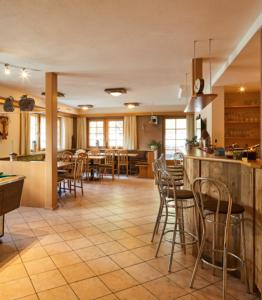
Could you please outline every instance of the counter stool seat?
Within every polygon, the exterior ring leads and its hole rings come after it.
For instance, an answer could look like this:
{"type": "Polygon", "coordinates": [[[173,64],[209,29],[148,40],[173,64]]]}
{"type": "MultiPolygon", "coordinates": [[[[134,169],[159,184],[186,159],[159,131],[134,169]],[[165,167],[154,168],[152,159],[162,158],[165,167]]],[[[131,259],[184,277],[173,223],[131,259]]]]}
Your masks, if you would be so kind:
{"type": "MultiPolygon", "coordinates": [[[[218,203],[218,200],[214,198],[209,196],[210,197],[205,197],[204,205],[204,209],[212,212],[216,212],[218,203]]],[[[231,214],[240,214],[244,213],[245,210],[244,207],[238,204],[234,203],[232,203],[231,214]]],[[[226,201],[221,200],[220,202],[219,211],[220,214],[227,214],[228,210],[228,202],[226,201]]]]}
{"type": "MultiPolygon", "coordinates": [[[[176,199],[180,200],[183,199],[183,200],[186,199],[193,199],[194,197],[193,192],[190,190],[182,189],[180,190],[176,190],[176,199]]],[[[173,190],[170,190],[169,195],[171,197],[173,197],[173,190]]]]}

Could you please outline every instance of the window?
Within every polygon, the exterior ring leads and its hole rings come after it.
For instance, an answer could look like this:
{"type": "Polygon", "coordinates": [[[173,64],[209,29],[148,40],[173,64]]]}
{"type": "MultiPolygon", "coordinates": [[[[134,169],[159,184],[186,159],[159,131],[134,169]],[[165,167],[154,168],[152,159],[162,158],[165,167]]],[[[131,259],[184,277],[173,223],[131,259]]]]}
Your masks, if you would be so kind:
{"type": "Polygon", "coordinates": [[[102,120],[98,121],[89,121],[89,146],[93,147],[100,146],[104,146],[104,121],[102,120]]]}
{"type": "Polygon", "coordinates": [[[34,152],[37,150],[38,140],[38,115],[33,114],[31,115],[30,116],[30,149],[33,153],[34,152]]]}
{"type": "Polygon", "coordinates": [[[40,150],[45,150],[46,148],[46,117],[42,115],[40,117],[40,150]]]}
{"type": "Polygon", "coordinates": [[[174,119],[169,118],[171,119],[165,119],[165,151],[166,159],[168,160],[172,160],[174,155],[174,152],[179,151],[183,151],[185,147],[186,137],[187,133],[186,132],[186,118],[174,119]]]}
{"type": "Polygon", "coordinates": [[[123,121],[121,120],[109,120],[108,123],[108,146],[111,147],[123,147],[123,121]]]}
{"type": "MultiPolygon", "coordinates": [[[[39,151],[44,151],[46,148],[46,118],[44,115],[36,114],[31,114],[30,117],[30,149],[32,152],[39,151]]],[[[61,131],[61,118],[57,118],[57,149],[61,149],[62,132],[61,131]]]]}

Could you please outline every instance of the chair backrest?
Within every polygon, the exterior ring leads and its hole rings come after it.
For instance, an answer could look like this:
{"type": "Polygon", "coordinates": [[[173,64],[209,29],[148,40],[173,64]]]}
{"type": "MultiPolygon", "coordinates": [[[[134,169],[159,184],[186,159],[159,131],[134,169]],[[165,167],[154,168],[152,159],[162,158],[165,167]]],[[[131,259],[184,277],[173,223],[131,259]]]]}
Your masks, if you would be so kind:
{"type": "Polygon", "coordinates": [[[115,151],[110,150],[112,149],[108,149],[106,150],[105,151],[105,164],[108,165],[114,165],[115,155],[115,151]]]}
{"type": "Polygon", "coordinates": [[[117,154],[118,158],[118,164],[121,165],[128,165],[128,151],[126,150],[119,150],[117,154]]]}
{"type": "Polygon", "coordinates": [[[77,151],[76,149],[75,155],[77,155],[77,156],[81,153],[86,153],[86,150],[82,149],[78,149],[77,151]]]}
{"type": "Polygon", "coordinates": [[[74,179],[76,180],[80,179],[83,173],[84,159],[82,157],[78,157],[75,161],[74,168],[73,173],[74,171],[74,179]]]}
{"type": "Polygon", "coordinates": [[[99,155],[100,154],[100,150],[97,148],[93,148],[95,149],[92,149],[88,151],[88,155],[99,155]]]}
{"type": "Polygon", "coordinates": [[[184,154],[181,152],[175,152],[174,157],[174,164],[177,165],[183,165],[184,163],[184,154]]]}
{"type": "Polygon", "coordinates": [[[221,203],[221,201],[226,202],[227,206],[227,215],[225,221],[226,227],[230,226],[230,222],[232,203],[232,198],[230,192],[228,188],[225,184],[218,180],[213,178],[203,177],[197,177],[193,182],[192,187],[192,191],[194,195],[196,207],[197,207],[203,227],[205,225],[206,209],[208,201],[212,201],[212,207],[213,205],[212,212],[215,214],[216,220],[219,220],[219,214],[221,203]]]}
{"type": "Polygon", "coordinates": [[[73,156],[72,152],[68,151],[64,151],[62,154],[61,158],[63,162],[68,162],[72,161],[73,156]]]}

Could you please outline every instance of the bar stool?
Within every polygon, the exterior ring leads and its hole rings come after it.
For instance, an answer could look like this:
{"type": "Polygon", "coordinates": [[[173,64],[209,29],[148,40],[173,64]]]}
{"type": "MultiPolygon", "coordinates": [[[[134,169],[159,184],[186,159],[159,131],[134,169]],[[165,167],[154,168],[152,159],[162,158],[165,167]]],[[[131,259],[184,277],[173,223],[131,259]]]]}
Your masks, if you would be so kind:
{"type": "Polygon", "coordinates": [[[210,178],[196,178],[193,183],[192,188],[202,228],[202,234],[200,246],[196,262],[194,267],[190,285],[190,287],[193,287],[194,282],[199,263],[202,262],[216,269],[222,270],[223,274],[223,299],[226,299],[227,281],[227,271],[235,271],[239,269],[239,267],[228,267],[228,257],[240,263],[240,268],[243,268],[248,292],[249,288],[247,274],[244,226],[244,207],[240,205],[232,203],[232,197],[226,185],[218,180],[210,178]],[[240,242],[242,247],[240,256],[233,253],[228,250],[229,246],[229,231],[231,226],[240,226],[240,242]],[[209,259],[204,253],[204,249],[206,245],[207,224],[212,223],[213,230],[211,256],[209,259]],[[221,245],[218,245],[218,239],[219,225],[224,229],[220,234],[223,238],[221,245]],[[218,263],[217,258],[219,254],[221,255],[222,265],[218,263]]]}
{"type": "MultiPolygon", "coordinates": [[[[159,196],[160,201],[159,208],[155,224],[152,236],[151,242],[153,242],[155,237],[156,233],[158,233],[159,226],[163,217],[165,217],[165,213],[163,213],[164,203],[164,196],[161,190],[160,184],[161,176],[160,177],[161,172],[165,172],[164,171],[162,168],[161,160],[157,159],[152,164],[153,171],[155,183],[156,184],[158,188],[159,196]]],[[[173,176],[173,177],[176,181],[176,186],[179,188],[183,186],[184,185],[183,180],[183,175],[182,177],[181,174],[177,176],[173,176]]],[[[164,181],[163,184],[165,184],[164,181]]]]}
{"type": "MultiPolygon", "coordinates": [[[[161,192],[163,199],[166,214],[162,231],[155,257],[156,255],[156,258],[160,249],[163,238],[165,234],[172,233],[172,240],[166,240],[171,242],[171,252],[168,271],[171,272],[172,266],[173,256],[175,244],[180,244],[186,254],[186,246],[189,245],[198,244],[198,237],[194,233],[190,232],[185,229],[184,213],[189,209],[195,210],[194,196],[191,190],[181,189],[177,189],[175,180],[166,170],[160,174],[161,178],[159,183],[161,192]],[[168,223],[169,218],[175,216],[174,226],[172,229],[166,228],[168,223]],[[177,241],[176,238],[178,232],[180,236],[180,241],[177,241]],[[175,214],[171,213],[174,208],[175,214]]],[[[194,218],[194,226],[196,229],[196,218],[194,218]]]]}

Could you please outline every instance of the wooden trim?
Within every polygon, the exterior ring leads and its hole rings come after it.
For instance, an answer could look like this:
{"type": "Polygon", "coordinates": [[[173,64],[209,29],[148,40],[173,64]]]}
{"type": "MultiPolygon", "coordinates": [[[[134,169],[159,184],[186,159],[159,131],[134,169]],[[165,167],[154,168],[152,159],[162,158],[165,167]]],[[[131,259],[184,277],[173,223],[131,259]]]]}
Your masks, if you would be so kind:
{"type": "MultiPolygon", "coordinates": [[[[88,115],[87,113],[86,117],[89,119],[94,118],[102,118],[115,117],[134,116],[147,116],[152,115],[152,112],[136,112],[132,113],[107,113],[109,114],[103,113],[92,114],[88,115]]],[[[185,113],[181,111],[175,111],[173,112],[154,112],[153,115],[158,116],[168,116],[172,117],[177,116],[184,117],[189,114],[195,114],[193,113],[185,113]]]]}

